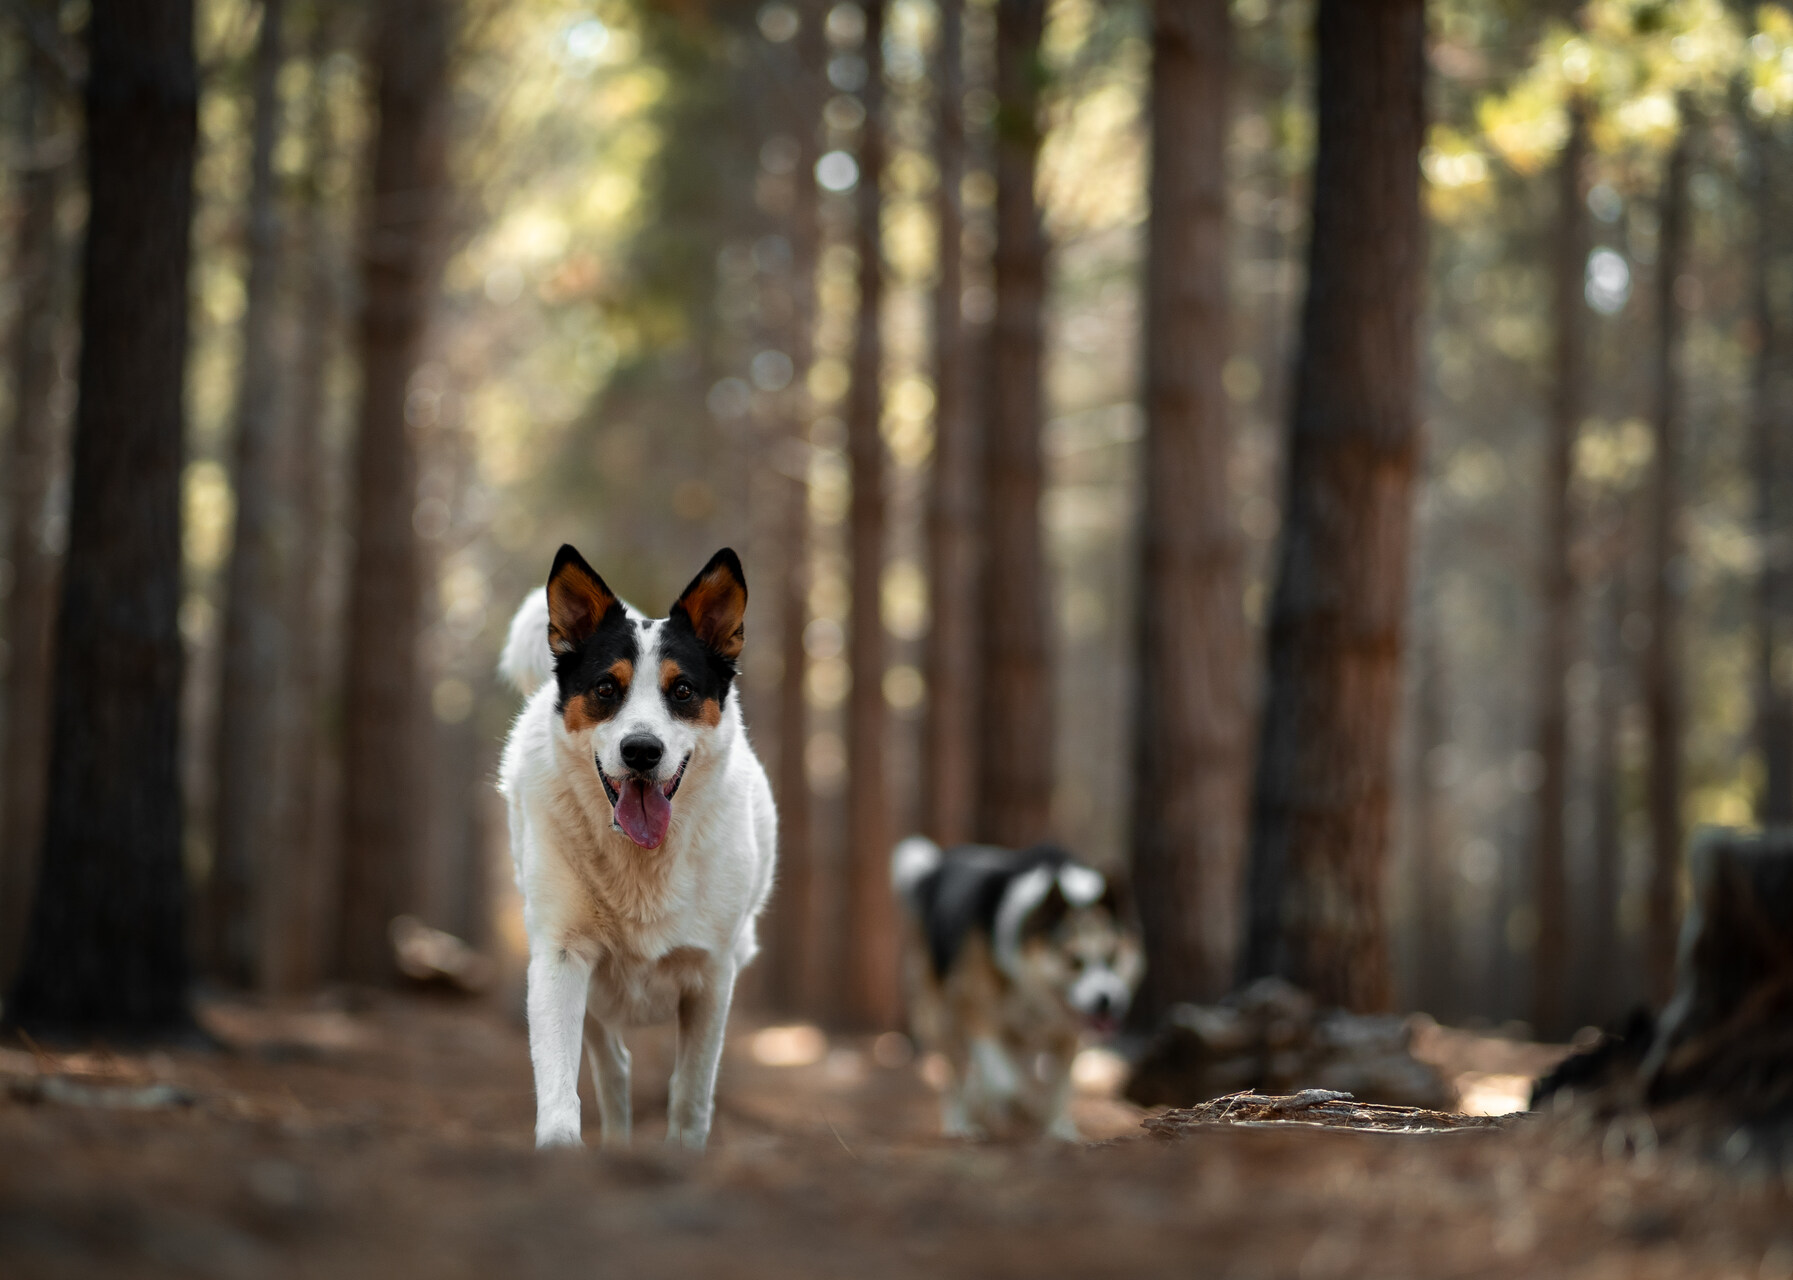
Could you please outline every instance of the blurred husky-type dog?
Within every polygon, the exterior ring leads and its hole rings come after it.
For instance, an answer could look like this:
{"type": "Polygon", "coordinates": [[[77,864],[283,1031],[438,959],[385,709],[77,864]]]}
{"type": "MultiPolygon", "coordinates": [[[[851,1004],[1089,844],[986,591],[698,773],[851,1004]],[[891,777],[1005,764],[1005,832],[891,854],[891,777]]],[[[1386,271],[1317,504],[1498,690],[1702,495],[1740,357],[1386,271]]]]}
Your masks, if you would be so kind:
{"type": "Polygon", "coordinates": [[[1141,946],[1119,910],[1115,888],[1103,874],[1053,845],[1016,850],[970,844],[945,850],[922,836],[902,840],[892,853],[892,880],[909,920],[905,968],[913,1029],[923,1047],[943,1054],[953,1073],[943,1099],[943,1132],[966,1137],[1044,1134],[1072,1141],[1079,1137],[1069,1112],[1072,1063],[1083,1035],[1110,1036],[1127,1012],[1144,967],[1141,946]]]}
{"type": "Polygon", "coordinates": [[[606,1145],[627,1144],[630,1134],[630,1056],[619,1033],[623,1028],[678,1019],[677,1049],[669,1090],[668,1143],[702,1149],[711,1130],[715,1083],[736,976],[756,953],[755,923],[772,887],[777,819],[769,782],[746,737],[734,686],[748,592],[739,560],[731,550],[718,551],[661,619],[650,618],[620,601],[573,547],[561,547],[544,590],[528,596],[512,622],[499,670],[527,697],[503,752],[500,787],[508,801],[510,842],[529,943],[527,1010],[537,1103],[536,1146],[580,1145],[581,1119],[577,1089],[582,1023],[606,1145]]]}

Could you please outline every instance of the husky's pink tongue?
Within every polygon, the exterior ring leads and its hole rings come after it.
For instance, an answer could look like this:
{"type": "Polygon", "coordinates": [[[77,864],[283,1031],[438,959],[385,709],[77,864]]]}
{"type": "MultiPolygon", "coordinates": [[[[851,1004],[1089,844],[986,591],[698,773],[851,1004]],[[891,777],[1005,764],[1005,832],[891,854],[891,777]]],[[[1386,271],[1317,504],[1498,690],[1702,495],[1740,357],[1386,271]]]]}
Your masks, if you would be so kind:
{"type": "Polygon", "coordinates": [[[619,796],[613,808],[617,822],[632,841],[644,848],[656,848],[664,841],[671,817],[671,804],[661,787],[638,778],[627,778],[621,781],[619,796]]]}

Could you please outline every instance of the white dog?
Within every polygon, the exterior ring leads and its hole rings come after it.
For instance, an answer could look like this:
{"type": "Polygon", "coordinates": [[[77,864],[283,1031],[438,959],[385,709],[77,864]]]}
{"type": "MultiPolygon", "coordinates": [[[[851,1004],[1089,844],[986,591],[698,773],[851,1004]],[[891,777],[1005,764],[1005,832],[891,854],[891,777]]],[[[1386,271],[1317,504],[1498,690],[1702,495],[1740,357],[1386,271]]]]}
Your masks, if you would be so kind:
{"type": "Polygon", "coordinates": [[[736,977],[756,953],[755,924],[773,880],[776,816],[767,776],[748,743],[733,685],[742,646],[746,588],[739,559],[727,548],[715,555],[661,620],[623,605],[571,545],[560,548],[545,590],[527,598],[512,623],[499,669],[528,698],[505,745],[500,786],[508,800],[511,847],[529,942],[527,1009],[536,1094],[538,1148],[582,1143],[577,1080],[582,1021],[589,1014],[588,1048],[605,1145],[627,1144],[630,1132],[630,1060],[621,1029],[678,1018],[676,1059],[670,1083],[668,1142],[701,1150],[711,1130],[715,1081],[736,977]]]}

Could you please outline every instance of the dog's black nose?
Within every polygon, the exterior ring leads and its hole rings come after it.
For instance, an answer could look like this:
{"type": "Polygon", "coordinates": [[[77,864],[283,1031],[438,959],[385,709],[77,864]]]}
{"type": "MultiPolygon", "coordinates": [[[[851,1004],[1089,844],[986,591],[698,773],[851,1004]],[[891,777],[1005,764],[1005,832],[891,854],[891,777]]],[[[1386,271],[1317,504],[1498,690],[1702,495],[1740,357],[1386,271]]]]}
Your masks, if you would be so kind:
{"type": "Polygon", "coordinates": [[[1099,1017],[1108,1017],[1114,1015],[1116,1003],[1112,997],[1106,993],[1101,993],[1095,999],[1093,1013],[1099,1017]]]}
{"type": "Polygon", "coordinates": [[[634,771],[644,773],[653,769],[659,764],[664,752],[663,746],[658,739],[646,735],[633,735],[623,740],[620,748],[623,761],[626,767],[634,771]]]}

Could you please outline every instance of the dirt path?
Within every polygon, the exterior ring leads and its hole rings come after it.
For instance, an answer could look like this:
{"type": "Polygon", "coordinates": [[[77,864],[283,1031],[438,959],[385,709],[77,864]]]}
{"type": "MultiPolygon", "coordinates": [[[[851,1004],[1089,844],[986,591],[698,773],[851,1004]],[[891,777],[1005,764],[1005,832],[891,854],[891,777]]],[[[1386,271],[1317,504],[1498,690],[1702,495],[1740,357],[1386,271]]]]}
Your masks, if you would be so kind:
{"type": "Polygon", "coordinates": [[[240,1005],[210,1006],[209,1023],[233,1052],[38,1058],[20,1048],[0,1051],[0,1276],[381,1276],[481,1277],[664,1276],[1193,1276],[1240,1277],[1701,1276],[1793,1280],[1793,1203],[1788,1190],[1672,1163],[1603,1162],[1596,1151],[1557,1149],[1546,1132],[1468,1133],[1421,1138],[1315,1131],[1232,1130],[1170,1142],[1141,1135],[1135,1111],[1097,1096],[1078,1104],[1085,1130],[1114,1136],[1094,1147],[968,1146],[933,1138],[934,1093],[892,1042],[818,1042],[806,1031],[757,1041],[745,1026],[729,1046],[712,1154],[698,1162],[661,1148],[668,1041],[635,1039],[639,1133],[633,1153],[533,1153],[525,1040],[516,1023],[484,1007],[397,998],[356,1013],[316,1009],[275,1014],[240,1005]],[[145,1111],[89,1105],[116,1096],[156,1102],[160,1083],[190,1100],[145,1111]],[[46,1069],[92,1089],[43,1098],[46,1069]]]}

